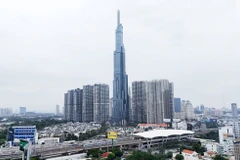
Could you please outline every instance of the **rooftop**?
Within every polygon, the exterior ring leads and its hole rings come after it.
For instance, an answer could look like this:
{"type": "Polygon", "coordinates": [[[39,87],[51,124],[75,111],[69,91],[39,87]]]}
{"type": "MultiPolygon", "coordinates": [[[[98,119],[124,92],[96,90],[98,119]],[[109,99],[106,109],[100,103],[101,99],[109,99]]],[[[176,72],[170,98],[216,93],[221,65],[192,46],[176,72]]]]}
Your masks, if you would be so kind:
{"type": "Polygon", "coordinates": [[[12,126],[12,128],[36,128],[36,126],[12,126]]]}
{"type": "Polygon", "coordinates": [[[154,130],[138,133],[134,134],[134,136],[143,137],[141,138],[146,138],[150,139],[160,137],[178,136],[185,135],[191,135],[195,132],[187,130],[179,130],[169,129],[167,130],[154,130]]]}
{"type": "Polygon", "coordinates": [[[168,124],[163,124],[165,123],[161,124],[138,124],[138,126],[147,127],[153,126],[162,127],[168,127],[168,124]]]}
{"type": "Polygon", "coordinates": [[[195,151],[185,149],[181,152],[189,154],[193,154],[194,152],[195,151]]]}

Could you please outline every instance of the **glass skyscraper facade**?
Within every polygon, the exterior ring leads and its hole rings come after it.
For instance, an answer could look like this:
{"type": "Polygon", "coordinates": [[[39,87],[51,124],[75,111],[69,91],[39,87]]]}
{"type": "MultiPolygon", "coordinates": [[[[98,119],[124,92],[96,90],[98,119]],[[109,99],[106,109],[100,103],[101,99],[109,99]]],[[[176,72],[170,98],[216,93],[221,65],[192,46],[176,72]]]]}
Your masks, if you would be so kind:
{"type": "Polygon", "coordinates": [[[123,42],[123,27],[121,23],[120,22],[120,12],[118,9],[117,15],[117,19],[116,40],[116,48],[114,52],[114,70],[113,91],[113,111],[112,120],[115,124],[120,125],[126,125],[129,121],[129,105],[128,84],[128,77],[126,73],[125,62],[125,50],[123,42]]]}
{"type": "Polygon", "coordinates": [[[177,112],[181,112],[181,98],[174,98],[174,111],[177,112]]]}

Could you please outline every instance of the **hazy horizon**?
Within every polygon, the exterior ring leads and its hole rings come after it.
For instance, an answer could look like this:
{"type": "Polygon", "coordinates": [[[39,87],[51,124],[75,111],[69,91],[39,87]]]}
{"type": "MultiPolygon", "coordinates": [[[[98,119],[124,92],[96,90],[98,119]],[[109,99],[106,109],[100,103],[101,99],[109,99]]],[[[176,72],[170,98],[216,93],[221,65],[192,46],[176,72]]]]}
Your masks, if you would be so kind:
{"type": "Polygon", "coordinates": [[[240,66],[239,61],[240,57],[238,44],[240,40],[240,3],[235,0],[206,0],[196,1],[188,0],[176,1],[152,0],[148,1],[138,0],[129,1],[125,0],[120,1],[106,0],[102,1],[84,0],[75,0],[69,1],[55,0],[49,1],[45,0],[39,1],[24,0],[16,1],[0,1],[0,51],[1,55],[0,66],[0,91],[1,103],[0,108],[11,107],[15,112],[21,106],[26,106],[28,111],[45,112],[54,112],[57,104],[63,107],[64,93],[71,89],[80,88],[87,84],[104,83],[110,85],[110,95],[112,95],[113,67],[113,52],[115,48],[115,31],[117,24],[117,9],[121,11],[121,22],[123,26],[123,35],[126,52],[126,70],[129,77],[129,87],[133,81],[160,79],[167,79],[174,83],[174,95],[185,100],[190,100],[194,107],[203,104],[207,107],[221,108],[230,106],[230,103],[240,103],[238,96],[240,92],[239,70],[240,66]]]}

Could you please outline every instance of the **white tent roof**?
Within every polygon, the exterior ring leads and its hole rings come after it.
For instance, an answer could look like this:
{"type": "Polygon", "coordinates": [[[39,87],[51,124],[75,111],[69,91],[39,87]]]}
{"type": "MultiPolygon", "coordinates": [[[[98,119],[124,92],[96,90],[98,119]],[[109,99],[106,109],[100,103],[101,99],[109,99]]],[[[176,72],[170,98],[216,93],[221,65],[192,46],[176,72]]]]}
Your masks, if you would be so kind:
{"type": "Polygon", "coordinates": [[[186,134],[191,134],[195,133],[193,131],[185,130],[177,130],[169,129],[167,130],[154,130],[138,133],[134,134],[134,136],[136,136],[150,139],[158,137],[163,137],[176,136],[180,136],[186,134]]]}

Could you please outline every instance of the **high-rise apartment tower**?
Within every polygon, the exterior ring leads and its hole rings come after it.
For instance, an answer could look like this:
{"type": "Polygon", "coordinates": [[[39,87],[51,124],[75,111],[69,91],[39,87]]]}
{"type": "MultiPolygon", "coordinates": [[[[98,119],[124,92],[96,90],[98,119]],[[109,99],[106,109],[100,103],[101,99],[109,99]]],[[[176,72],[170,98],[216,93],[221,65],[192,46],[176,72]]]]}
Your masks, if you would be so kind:
{"type": "Polygon", "coordinates": [[[168,81],[163,79],[164,80],[142,81],[137,81],[132,83],[132,104],[133,118],[133,122],[138,123],[159,123],[157,124],[163,123],[163,119],[168,119],[172,120],[173,118],[174,107],[173,104],[173,94],[174,96],[173,84],[168,81]]]}
{"type": "Polygon", "coordinates": [[[105,122],[109,120],[109,86],[105,84],[95,84],[93,87],[93,121],[96,122],[105,122]]]}

